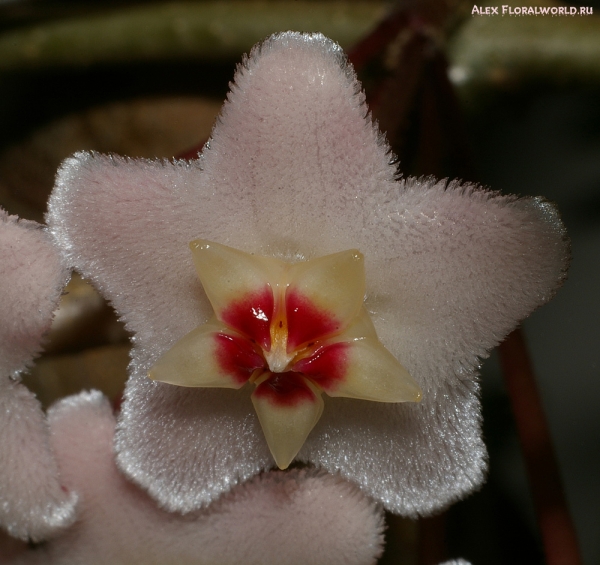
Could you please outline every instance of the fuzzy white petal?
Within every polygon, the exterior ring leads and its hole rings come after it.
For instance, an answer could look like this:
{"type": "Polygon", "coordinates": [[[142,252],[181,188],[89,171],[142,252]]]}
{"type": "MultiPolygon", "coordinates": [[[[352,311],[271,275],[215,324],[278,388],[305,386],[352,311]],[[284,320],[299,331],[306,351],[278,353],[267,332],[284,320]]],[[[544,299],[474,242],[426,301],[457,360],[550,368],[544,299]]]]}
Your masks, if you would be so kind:
{"type": "Polygon", "coordinates": [[[283,259],[306,259],[355,248],[365,255],[367,302],[379,338],[424,390],[421,405],[376,405],[348,399],[326,399],[326,410],[298,456],[351,479],[391,510],[412,515],[434,511],[480,485],[485,469],[485,451],[481,440],[476,375],[480,359],[527,314],[550,298],[563,280],[568,254],[562,225],[554,209],[543,201],[499,196],[476,187],[425,180],[396,181],[387,146],[367,116],[361,90],[339,47],[319,35],[285,33],[273,37],[254,50],[239,69],[228,101],[201,160],[190,165],[130,161],[81,154],[63,165],[50,206],[49,220],[70,261],[96,282],[136,334],[132,370],[117,436],[119,466],[168,508],[186,511],[207,503],[239,481],[269,467],[270,457],[248,397],[229,391],[176,391],[145,379],[145,372],[166,349],[209,317],[211,310],[194,272],[187,244],[198,236],[251,253],[283,259]],[[171,460],[178,460],[177,473],[169,475],[171,460]]]}

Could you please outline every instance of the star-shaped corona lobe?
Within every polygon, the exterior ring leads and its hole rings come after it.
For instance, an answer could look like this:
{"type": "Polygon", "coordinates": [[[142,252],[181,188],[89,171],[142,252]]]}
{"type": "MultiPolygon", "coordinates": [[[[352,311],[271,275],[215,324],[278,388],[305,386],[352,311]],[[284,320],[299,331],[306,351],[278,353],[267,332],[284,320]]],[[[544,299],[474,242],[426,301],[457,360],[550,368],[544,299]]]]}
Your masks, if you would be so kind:
{"type": "Polygon", "coordinates": [[[149,375],[152,379],[181,386],[202,387],[240,388],[248,382],[256,386],[251,398],[273,457],[280,468],[287,468],[298,452],[323,412],[324,404],[321,394],[383,402],[415,402],[421,399],[421,389],[400,363],[379,341],[363,302],[365,283],[364,259],[360,252],[351,250],[297,263],[287,263],[278,259],[251,255],[217,243],[197,240],[190,243],[197,272],[215,313],[214,318],[185,335],[151,368],[149,375]]]}

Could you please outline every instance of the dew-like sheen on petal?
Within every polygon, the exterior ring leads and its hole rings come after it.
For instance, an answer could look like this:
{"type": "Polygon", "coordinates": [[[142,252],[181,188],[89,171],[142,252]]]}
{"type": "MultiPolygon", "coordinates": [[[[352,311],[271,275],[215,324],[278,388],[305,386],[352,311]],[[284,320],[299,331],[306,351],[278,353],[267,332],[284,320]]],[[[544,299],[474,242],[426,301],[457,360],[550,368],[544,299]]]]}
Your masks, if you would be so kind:
{"type": "Polygon", "coordinates": [[[255,256],[221,244],[200,240],[194,240],[190,244],[194,262],[200,280],[218,319],[255,340],[266,350],[270,350],[270,337],[269,326],[273,311],[273,291],[282,275],[284,264],[280,261],[271,258],[255,256]]]}

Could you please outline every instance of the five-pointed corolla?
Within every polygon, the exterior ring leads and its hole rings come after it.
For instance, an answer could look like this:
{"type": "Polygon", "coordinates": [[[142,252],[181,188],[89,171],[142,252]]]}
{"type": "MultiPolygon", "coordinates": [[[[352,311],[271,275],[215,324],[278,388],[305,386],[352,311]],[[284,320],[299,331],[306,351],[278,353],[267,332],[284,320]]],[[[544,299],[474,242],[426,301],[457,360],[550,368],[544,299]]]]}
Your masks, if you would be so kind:
{"type": "Polygon", "coordinates": [[[322,391],[333,397],[345,397],[384,402],[421,401],[421,390],[406,370],[379,341],[363,301],[365,290],[364,259],[359,251],[351,250],[292,264],[274,258],[251,255],[217,243],[195,240],[190,244],[197,272],[215,313],[214,318],[190,332],[175,344],[150,370],[149,375],[152,379],[182,386],[240,388],[248,382],[256,385],[252,400],[271,452],[278,466],[283,469],[289,466],[323,412],[322,391]]]}
{"type": "MultiPolygon", "coordinates": [[[[568,258],[564,228],[555,209],[542,199],[508,197],[473,185],[432,179],[400,179],[388,145],[370,119],[359,83],[339,46],[320,35],[281,33],[254,48],[238,69],[228,99],[201,156],[192,162],[132,160],[81,152],[63,163],[49,205],[48,223],[69,264],[91,280],[110,301],[134,336],[131,366],[114,443],[120,471],[147,490],[165,509],[185,513],[208,505],[234,486],[266,470],[274,464],[252,404],[258,404],[264,426],[264,414],[288,426],[296,415],[315,420],[317,400],[306,403],[308,413],[287,409],[276,392],[280,382],[317,398],[321,389],[327,407],[297,454],[297,461],[337,473],[359,485],[386,509],[409,516],[435,512],[479,486],[485,477],[486,454],[480,430],[477,372],[483,358],[519,321],[551,298],[563,280],[568,258]],[[363,298],[378,337],[424,391],[422,402],[378,403],[330,396],[346,393],[357,383],[355,375],[368,376],[371,384],[381,371],[364,361],[365,371],[354,370],[366,359],[367,345],[377,343],[364,313],[363,298]],[[257,389],[185,388],[147,379],[171,358],[171,364],[190,364],[192,371],[167,371],[194,384],[213,378],[232,387],[254,379],[257,389]],[[224,247],[211,258],[209,268],[201,268],[201,287],[188,248],[190,240],[216,241],[251,254],[251,260],[233,251],[236,261],[225,261],[224,247]],[[330,284],[317,266],[338,257],[348,261],[330,284]],[[363,274],[349,249],[361,249],[369,266],[363,274]],[[176,341],[188,339],[197,343],[200,350],[182,347],[176,341]],[[323,341],[322,357],[308,343],[323,341]],[[242,359],[217,353],[239,349],[242,359]],[[240,315],[255,307],[257,316],[240,315]],[[353,341],[351,331],[363,332],[353,341]]],[[[196,250],[196,260],[209,264],[210,248],[196,250]]]]}

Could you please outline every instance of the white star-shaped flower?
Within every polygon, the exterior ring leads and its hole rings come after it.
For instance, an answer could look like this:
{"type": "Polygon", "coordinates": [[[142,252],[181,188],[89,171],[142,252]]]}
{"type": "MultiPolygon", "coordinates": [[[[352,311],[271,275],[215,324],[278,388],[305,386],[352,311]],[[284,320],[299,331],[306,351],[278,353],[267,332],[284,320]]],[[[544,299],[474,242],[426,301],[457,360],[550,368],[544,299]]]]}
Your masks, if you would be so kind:
{"type": "MultiPolygon", "coordinates": [[[[551,297],[563,281],[568,255],[563,227],[553,206],[539,199],[517,199],[459,183],[421,179],[399,180],[387,144],[369,118],[358,82],[339,47],[322,36],[285,33],[274,36],[255,49],[239,68],[230,94],[209,143],[197,161],[159,162],[80,153],[63,163],[47,214],[50,227],[70,264],[92,280],[110,301],[135,336],[130,373],[115,443],[119,467],[169,510],[186,512],[210,503],[237,483],[272,467],[273,459],[252,404],[252,395],[265,426],[261,386],[290,369],[300,388],[322,398],[326,408],[316,424],[315,400],[298,436],[309,434],[294,458],[350,479],[391,511],[408,515],[430,513],[465,495],[483,482],[486,452],[481,438],[477,375],[480,360],[524,317],[551,297]],[[302,271],[332,255],[363,263],[357,250],[364,256],[364,290],[350,292],[353,312],[337,330],[319,336],[334,342],[357,323],[379,351],[376,363],[390,354],[422,390],[422,402],[385,403],[335,397],[319,379],[307,377],[312,351],[305,338],[293,337],[282,337],[270,323],[255,335],[231,323],[223,313],[250,289],[270,284],[273,302],[282,299],[277,272],[302,271]],[[214,360],[215,335],[256,339],[255,385],[232,389],[177,386],[148,379],[148,374],[180,383],[216,373],[237,386],[235,371],[223,377],[223,363],[197,371],[177,370],[178,376],[157,376],[161,369],[190,361],[189,354],[174,355],[186,339],[201,341],[204,330],[212,332],[206,364],[214,360]],[[188,244],[200,238],[241,259],[230,263],[235,275],[214,276],[214,266],[200,270],[203,286],[198,278],[188,244]],[[244,283],[238,288],[225,282],[239,274],[244,283]],[[294,357],[300,349],[306,353],[297,368],[294,357]],[[259,263],[264,266],[252,283],[253,270],[259,263]]],[[[337,312],[334,302],[346,303],[344,285],[362,285],[354,273],[338,287],[327,282],[313,301],[326,311],[337,312]]],[[[355,374],[376,388],[372,363],[355,374]]],[[[403,382],[415,401],[418,392],[412,380],[398,376],[385,382],[403,382]]],[[[210,244],[196,243],[196,263],[205,261],[210,244]]],[[[279,463],[285,466],[300,442],[295,440],[279,463]]]]}

